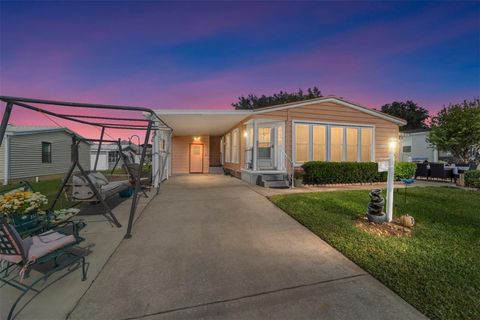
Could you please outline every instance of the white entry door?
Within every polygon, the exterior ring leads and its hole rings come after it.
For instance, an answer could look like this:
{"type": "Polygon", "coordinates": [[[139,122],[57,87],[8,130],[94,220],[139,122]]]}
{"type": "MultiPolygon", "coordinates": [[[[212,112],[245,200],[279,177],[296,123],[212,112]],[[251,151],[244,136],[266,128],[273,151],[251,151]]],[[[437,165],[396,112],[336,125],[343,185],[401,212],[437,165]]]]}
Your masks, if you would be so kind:
{"type": "Polygon", "coordinates": [[[257,152],[257,158],[258,170],[274,170],[275,168],[275,128],[270,126],[259,126],[258,129],[257,152]]]}

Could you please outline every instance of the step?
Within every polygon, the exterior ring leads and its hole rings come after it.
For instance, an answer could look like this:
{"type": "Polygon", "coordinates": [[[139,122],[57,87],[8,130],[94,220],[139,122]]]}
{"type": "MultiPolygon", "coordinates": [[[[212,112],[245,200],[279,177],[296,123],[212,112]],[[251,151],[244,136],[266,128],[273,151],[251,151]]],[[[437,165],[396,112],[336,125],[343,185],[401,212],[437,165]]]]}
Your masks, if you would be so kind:
{"type": "Polygon", "coordinates": [[[264,187],[275,188],[288,188],[289,186],[289,184],[287,180],[282,180],[280,181],[265,181],[264,183],[264,187]]]}
{"type": "Polygon", "coordinates": [[[278,181],[285,180],[286,178],[284,174],[262,174],[262,180],[265,181],[278,181]]]}

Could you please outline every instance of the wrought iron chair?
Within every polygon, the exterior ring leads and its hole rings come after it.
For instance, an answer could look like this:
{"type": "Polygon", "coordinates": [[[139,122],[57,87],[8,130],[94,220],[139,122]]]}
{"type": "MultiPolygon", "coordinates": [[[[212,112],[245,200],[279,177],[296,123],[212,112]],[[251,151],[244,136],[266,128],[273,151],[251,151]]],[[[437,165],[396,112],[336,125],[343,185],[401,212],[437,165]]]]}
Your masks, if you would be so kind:
{"type": "Polygon", "coordinates": [[[417,166],[415,175],[415,179],[417,179],[417,177],[424,177],[428,180],[429,175],[429,171],[427,165],[428,164],[422,163],[417,163],[417,166]]]}
{"type": "Polygon", "coordinates": [[[15,308],[23,296],[30,290],[39,282],[54,273],[80,260],[82,269],[82,281],[86,280],[85,257],[72,251],[73,247],[85,239],[80,237],[75,223],[69,221],[62,226],[48,231],[41,234],[22,239],[19,234],[13,226],[6,223],[0,223],[0,258],[2,265],[0,272],[0,281],[21,291],[21,293],[12,306],[9,312],[7,319],[11,319],[15,308]],[[35,280],[29,285],[23,284],[24,277],[28,276],[32,267],[48,262],[53,261],[54,267],[50,269],[41,277],[35,280]],[[17,267],[20,271],[19,272],[20,281],[14,281],[10,275],[11,271],[15,270],[17,267]],[[59,263],[58,259],[63,256],[70,259],[63,259],[64,263],[59,263]]]}

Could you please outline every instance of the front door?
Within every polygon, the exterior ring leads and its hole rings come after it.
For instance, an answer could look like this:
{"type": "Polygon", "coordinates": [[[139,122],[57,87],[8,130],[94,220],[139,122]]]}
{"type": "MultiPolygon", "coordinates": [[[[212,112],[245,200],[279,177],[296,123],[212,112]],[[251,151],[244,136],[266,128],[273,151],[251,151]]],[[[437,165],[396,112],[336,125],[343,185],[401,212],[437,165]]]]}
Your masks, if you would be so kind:
{"type": "Polygon", "coordinates": [[[259,127],[258,130],[257,155],[257,162],[259,170],[274,170],[275,168],[274,162],[275,150],[274,151],[275,132],[274,127],[259,127]]]}
{"type": "Polygon", "coordinates": [[[190,162],[189,160],[190,165],[189,172],[192,173],[203,173],[203,148],[204,148],[203,144],[191,144],[190,147],[190,162]]]}

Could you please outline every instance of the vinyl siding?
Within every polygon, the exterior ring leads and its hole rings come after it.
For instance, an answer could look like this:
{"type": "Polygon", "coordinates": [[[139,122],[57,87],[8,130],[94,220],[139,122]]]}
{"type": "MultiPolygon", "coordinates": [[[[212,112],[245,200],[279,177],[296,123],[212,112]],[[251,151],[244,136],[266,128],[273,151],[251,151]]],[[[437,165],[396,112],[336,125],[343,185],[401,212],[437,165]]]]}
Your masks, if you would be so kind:
{"type": "Polygon", "coordinates": [[[0,179],[1,179],[0,183],[3,183],[4,181],[5,175],[4,177],[5,171],[5,160],[4,162],[5,156],[5,145],[7,142],[7,136],[5,135],[1,146],[0,147],[0,179]]]}
{"type": "Polygon", "coordinates": [[[198,142],[194,141],[192,136],[174,136],[173,138],[171,152],[171,166],[172,174],[185,174],[190,172],[189,164],[190,158],[190,144],[194,143],[199,144],[203,144],[204,146],[203,173],[209,173],[209,136],[201,136],[198,142]]]}
{"type": "MultiPolygon", "coordinates": [[[[10,178],[14,179],[65,173],[67,172],[71,164],[71,135],[65,132],[51,132],[47,133],[41,133],[10,136],[10,178]],[[50,142],[52,145],[52,163],[42,163],[42,142],[50,142]]],[[[79,148],[80,163],[85,170],[90,170],[90,147],[87,143],[81,142],[79,148]]],[[[0,166],[4,166],[3,157],[0,160],[0,166]]]]}
{"type": "Polygon", "coordinates": [[[211,136],[209,146],[210,144],[209,152],[210,150],[209,158],[210,166],[219,166],[221,165],[221,161],[220,157],[221,157],[220,151],[221,146],[220,145],[221,141],[221,137],[219,136],[211,136]]]}

